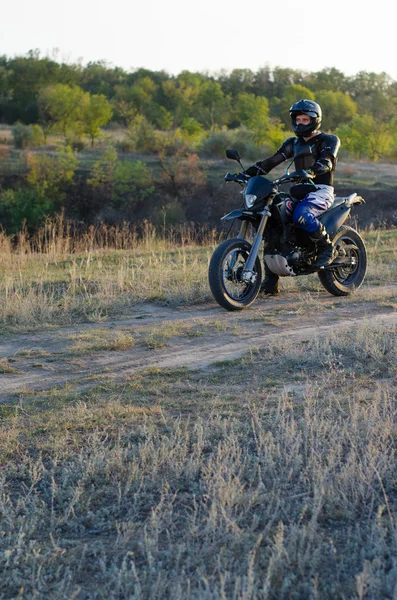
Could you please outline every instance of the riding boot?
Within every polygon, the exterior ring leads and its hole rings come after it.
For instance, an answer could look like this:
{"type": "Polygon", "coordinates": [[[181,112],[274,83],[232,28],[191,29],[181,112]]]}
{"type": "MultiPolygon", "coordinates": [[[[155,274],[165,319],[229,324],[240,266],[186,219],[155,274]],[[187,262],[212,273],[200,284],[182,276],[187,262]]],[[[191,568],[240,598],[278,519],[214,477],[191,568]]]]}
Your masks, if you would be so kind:
{"type": "Polygon", "coordinates": [[[312,265],[317,268],[326,266],[332,263],[335,257],[335,253],[336,251],[331,239],[328,234],[324,226],[320,222],[319,228],[314,232],[310,235],[310,239],[317,244],[317,249],[318,253],[317,258],[312,265]]]}
{"type": "Polygon", "coordinates": [[[279,276],[272,272],[269,268],[265,261],[265,277],[261,284],[260,293],[268,295],[278,295],[280,292],[279,276]]]}

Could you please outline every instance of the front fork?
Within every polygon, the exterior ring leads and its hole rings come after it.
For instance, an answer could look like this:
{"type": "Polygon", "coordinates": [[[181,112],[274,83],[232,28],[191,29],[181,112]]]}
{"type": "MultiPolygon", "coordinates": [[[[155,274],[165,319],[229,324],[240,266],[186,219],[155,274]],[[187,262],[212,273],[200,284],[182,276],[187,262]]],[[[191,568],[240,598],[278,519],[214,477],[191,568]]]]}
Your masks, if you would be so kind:
{"type": "Polygon", "coordinates": [[[248,228],[248,221],[244,220],[246,221],[242,221],[239,233],[237,237],[240,239],[245,239],[246,237],[247,232],[248,228]]]}
{"type": "MultiPolygon", "coordinates": [[[[255,283],[257,274],[254,270],[254,266],[258,255],[264,232],[268,219],[272,215],[267,207],[258,214],[262,215],[249,255],[247,262],[246,262],[241,275],[241,279],[246,282],[255,283]]],[[[246,234],[248,223],[246,222],[242,224],[238,238],[244,236],[241,236],[244,227],[244,235],[246,234]]]]}

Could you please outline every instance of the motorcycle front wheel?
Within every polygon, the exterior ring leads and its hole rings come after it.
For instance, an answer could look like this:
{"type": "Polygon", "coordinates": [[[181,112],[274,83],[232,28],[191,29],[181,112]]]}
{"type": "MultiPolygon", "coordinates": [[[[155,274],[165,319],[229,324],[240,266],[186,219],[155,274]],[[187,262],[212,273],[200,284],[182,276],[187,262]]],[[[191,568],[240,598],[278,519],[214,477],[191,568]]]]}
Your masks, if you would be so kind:
{"type": "Polygon", "coordinates": [[[367,268],[367,258],[365,245],[359,233],[349,226],[342,225],[332,240],[334,245],[338,251],[339,256],[347,257],[355,260],[353,265],[342,265],[334,269],[319,271],[318,276],[323,287],[330,293],[336,296],[347,296],[353,293],[360,287],[364,280],[367,268]]]}
{"type": "Polygon", "coordinates": [[[258,295],[262,278],[262,266],[258,256],[255,262],[254,271],[256,276],[254,282],[246,282],[242,280],[241,276],[251,250],[251,244],[245,240],[237,238],[226,240],[219,245],[212,256],[209,267],[209,283],[211,291],[216,301],[224,308],[230,311],[242,310],[250,306],[254,301],[258,295]]]}

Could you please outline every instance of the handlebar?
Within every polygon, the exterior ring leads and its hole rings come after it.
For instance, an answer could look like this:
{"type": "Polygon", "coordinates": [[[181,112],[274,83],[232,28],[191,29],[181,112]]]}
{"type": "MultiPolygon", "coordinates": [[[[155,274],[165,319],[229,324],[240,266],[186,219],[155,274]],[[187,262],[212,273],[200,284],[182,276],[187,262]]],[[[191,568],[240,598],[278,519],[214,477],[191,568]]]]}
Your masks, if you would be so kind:
{"type": "Polygon", "coordinates": [[[276,185],[289,181],[306,181],[310,183],[313,183],[313,178],[310,174],[303,170],[299,170],[294,172],[290,174],[286,174],[277,179],[272,182],[275,186],[276,185]]]}
{"type": "Polygon", "coordinates": [[[246,183],[250,178],[250,176],[245,174],[246,173],[237,173],[233,174],[231,173],[227,173],[224,178],[226,182],[234,181],[235,182],[242,183],[246,183]]]}
{"type": "MultiPolygon", "coordinates": [[[[287,175],[287,173],[279,178],[272,181],[272,185],[278,185],[285,182],[290,181],[299,181],[304,180],[312,182],[312,178],[305,170],[300,170],[287,175]]],[[[244,184],[248,182],[251,177],[244,173],[237,173],[233,174],[228,172],[223,179],[227,182],[233,181],[237,183],[244,184]]]]}

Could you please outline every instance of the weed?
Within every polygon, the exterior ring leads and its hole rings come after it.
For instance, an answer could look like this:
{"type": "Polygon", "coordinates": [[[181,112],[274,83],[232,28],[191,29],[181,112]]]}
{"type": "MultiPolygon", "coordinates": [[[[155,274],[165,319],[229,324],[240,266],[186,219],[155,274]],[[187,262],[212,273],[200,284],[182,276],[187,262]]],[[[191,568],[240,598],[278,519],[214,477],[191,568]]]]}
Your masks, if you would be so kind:
{"type": "Polygon", "coordinates": [[[10,364],[10,360],[6,358],[1,358],[0,361],[0,374],[16,374],[20,373],[20,371],[16,369],[10,364]]]}
{"type": "Polygon", "coordinates": [[[68,336],[73,342],[69,349],[70,353],[77,355],[103,351],[123,351],[132,349],[135,345],[135,341],[132,335],[127,332],[112,331],[99,329],[90,329],[86,331],[81,331],[68,336]]]}

